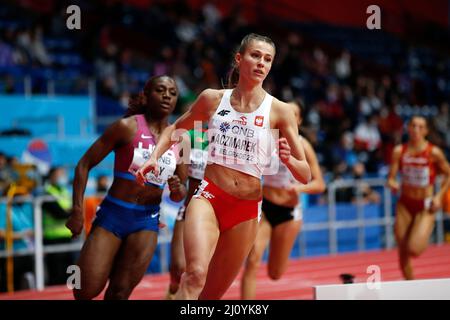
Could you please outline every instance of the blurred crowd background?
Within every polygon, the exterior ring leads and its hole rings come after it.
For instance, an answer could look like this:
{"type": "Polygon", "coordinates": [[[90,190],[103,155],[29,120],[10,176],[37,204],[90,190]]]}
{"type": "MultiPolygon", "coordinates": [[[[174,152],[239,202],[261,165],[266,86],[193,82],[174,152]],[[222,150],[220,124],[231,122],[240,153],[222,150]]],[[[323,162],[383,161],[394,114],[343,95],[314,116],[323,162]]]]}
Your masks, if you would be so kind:
{"type": "MultiPolygon", "coordinates": [[[[314,145],[324,170],[332,178],[351,175],[354,164],[362,162],[368,174],[385,174],[393,145],[402,141],[405,121],[414,113],[420,113],[433,118],[430,138],[450,155],[449,109],[450,69],[448,29],[434,21],[422,20],[422,27],[415,25],[423,33],[411,35],[408,27],[403,33],[392,33],[382,30],[329,25],[319,22],[286,21],[283,17],[269,16],[266,10],[257,11],[265,5],[250,1],[228,1],[226,12],[219,10],[225,3],[217,1],[182,1],[78,1],[82,14],[82,29],[77,32],[66,28],[66,8],[73,2],[56,1],[3,1],[0,12],[0,90],[5,94],[20,94],[25,92],[24,77],[31,76],[31,94],[63,94],[76,95],[89,93],[89,79],[95,80],[96,111],[98,117],[119,117],[127,105],[130,95],[137,93],[150,75],[169,74],[176,78],[181,94],[177,113],[182,112],[202,89],[209,87],[221,88],[229,68],[235,47],[243,36],[253,31],[271,36],[277,45],[277,54],[272,71],[265,84],[267,90],[284,100],[299,100],[305,105],[304,122],[304,133],[314,145]],[[247,18],[246,13],[253,8],[255,17],[247,18]]],[[[421,16],[400,18],[397,24],[414,23],[421,16]]],[[[100,130],[109,123],[107,118],[98,124],[100,130]]],[[[369,15],[363,11],[360,18],[364,22],[369,15]]],[[[285,1],[286,5],[294,5],[292,1],[285,1]]],[[[382,23],[389,19],[382,15],[382,23]]]]}

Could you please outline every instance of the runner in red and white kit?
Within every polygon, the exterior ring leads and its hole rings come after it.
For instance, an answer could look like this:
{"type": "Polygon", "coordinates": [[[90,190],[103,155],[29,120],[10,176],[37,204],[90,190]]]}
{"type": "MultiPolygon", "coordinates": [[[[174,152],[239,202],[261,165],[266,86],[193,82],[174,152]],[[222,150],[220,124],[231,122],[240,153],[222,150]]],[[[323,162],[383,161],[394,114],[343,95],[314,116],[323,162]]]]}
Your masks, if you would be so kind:
{"type": "Polygon", "coordinates": [[[243,39],[239,49],[234,58],[234,68],[230,76],[229,85],[232,89],[220,90],[208,89],[202,92],[189,110],[163,132],[152,156],[139,171],[136,177],[141,184],[145,182],[144,175],[150,171],[158,171],[157,159],[176,141],[171,138],[176,129],[193,129],[195,121],[208,121],[209,158],[204,177],[195,195],[191,200],[186,210],[184,240],[186,263],[186,271],[182,276],[176,299],[218,299],[222,297],[237,275],[254,242],[258,226],[258,218],[260,214],[262,195],[261,177],[264,169],[270,161],[271,129],[278,129],[281,137],[278,142],[280,160],[289,168],[296,180],[305,183],[309,182],[311,175],[310,169],[305,157],[303,146],[298,138],[298,130],[291,107],[268,94],[262,87],[263,82],[271,68],[275,53],[275,45],[269,38],[254,34],[250,34],[243,39]]]}
{"type": "Polygon", "coordinates": [[[425,140],[428,133],[427,120],[421,116],[413,116],[408,125],[409,142],[396,146],[393,152],[392,161],[388,178],[388,185],[394,193],[401,192],[397,205],[395,227],[395,232],[399,253],[400,266],[405,279],[409,280],[414,279],[411,258],[419,256],[427,248],[430,236],[433,230],[435,222],[435,212],[441,208],[444,195],[450,184],[450,170],[449,165],[441,149],[425,140]],[[440,190],[434,194],[435,177],[439,173],[444,176],[440,190]],[[396,177],[399,171],[401,178],[401,184],[398,183],[396,177]]]}

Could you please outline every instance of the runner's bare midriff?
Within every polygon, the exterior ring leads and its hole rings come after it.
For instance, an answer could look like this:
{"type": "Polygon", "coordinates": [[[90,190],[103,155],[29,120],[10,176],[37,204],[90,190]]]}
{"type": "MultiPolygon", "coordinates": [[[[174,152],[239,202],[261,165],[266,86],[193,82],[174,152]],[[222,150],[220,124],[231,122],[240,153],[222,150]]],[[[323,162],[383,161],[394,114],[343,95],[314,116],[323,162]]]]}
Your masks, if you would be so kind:
{"type": "Polygon", "coordinates": [[[420,200],[430,197],[433,195],[434,190],[433,186],[421,187],[416,187],[403,185],[401,188],[401,194],[413,199],[420,200]]]}
{"type": "Polygon", "coordinates": [[[262,193],[261,180],[257,178],[241,172],[215,164],[208,164],[205,170],[205,176],[224,191],[240,199],[251,200],[261,199],[262,193]]]}
{"type": "Polygon", "coordinates": [[[163,190],[157,187],[153,186],[140,186],[137,182],[129,180],[119,178],[115,178],[108,193],[115,198],[128,202],[137,204],[141,205],[158,204],[160,203],[163,190]]]}

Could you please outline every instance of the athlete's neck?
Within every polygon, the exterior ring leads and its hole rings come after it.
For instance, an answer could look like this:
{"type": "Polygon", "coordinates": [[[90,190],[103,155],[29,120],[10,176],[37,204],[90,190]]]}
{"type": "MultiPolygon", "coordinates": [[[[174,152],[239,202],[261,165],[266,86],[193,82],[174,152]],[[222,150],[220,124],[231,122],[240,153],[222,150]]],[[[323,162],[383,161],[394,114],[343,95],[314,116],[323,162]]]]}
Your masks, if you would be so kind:
{"type": "Polygon", "coordinates": [[[255,106],[259,106],[264,98],[265,92],[261,85],[252,85],[246,84],[242,81],[239,82],[233,91],[233,98],[239,101],[241,107],[249,107],[251,108],[255,106]]]}
{"type": "Polygon", "coordinates": [[[428,142],[426,139],[419,139],[417,140],[410,140],[408,143],[408,144],[412,149],[419,150],[423,149],[428,142]]]}
{"type": "Polygon", "coordinates": [[[158,119],[157,117],[156,119],[152,117],[147,114],[145,114],[145,118],[148,126],[150,130],[154,133],[159,135],[169,124],[168,120],[168,116],[158,119]]]}

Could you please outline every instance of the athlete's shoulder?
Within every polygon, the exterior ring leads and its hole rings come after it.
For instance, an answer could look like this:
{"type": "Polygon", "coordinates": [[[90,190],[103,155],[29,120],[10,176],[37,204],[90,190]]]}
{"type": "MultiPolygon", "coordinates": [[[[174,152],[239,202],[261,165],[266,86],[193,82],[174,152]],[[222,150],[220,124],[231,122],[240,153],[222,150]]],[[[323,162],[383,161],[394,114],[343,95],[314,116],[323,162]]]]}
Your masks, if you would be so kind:
{"type": "Polygon", "coordinates": [[[279,118],[281,119],[286,118],[287,115],[292,114],[293,117],[294,113],[292,109],[288,104],[288,103],[282,101],[275,97],[272,98],[271,109],[271,115],[274,115],[277,119],[279,118]]]}
{"type": "MultiPolygon", "coordinates": [[[[277,109],[278,110],[283,110],[288,109],[291,107],[287,104],[289,103],[284,102],[273,96],[272,97],[272,107],[277,109]]],[[[269,94],[268,92],[267,94],[269,94]]]]}
{"type": "Polygon", "coordinates": [[[223,96],[224,90],[220,90],[208,88],[202,91],[199,95],[196,101],[193,106],[195,112],[199,112],[203,114],[205,118],[210,118],[220,103],[223,96]]]}
{"type": "Polygon", "coordinates": [[[393,150],[393,152],[401,152],[407,145],[403,143],[400,143],[396,145],[395,146],[393,150]]]}
{"type": "Polygon", "coordinates": [[[138,121],[137,119],[138,115],[135,115],[131,116],[124,118],[118,120],[118,125],[121,129],[126,130],[135,131],[138,127],[138,121]]]}
{"type": "Polygon", "coordinates": [[[117,121],[119,124],[120,125],[127,126],[131,126],[136,124],[137,123],[137,119],[138,115],[134,115],[126,117],[117,120],[117,121]]]}
{"type": "Polygon", "coordinates": [[[431,155],[436,158],[445,158],[445,155],[442,149],[436,145],[430,143],[431,155]]]}
{"type": "Polygon", "coordinates": [[[433,151],[435,152],[441,150],[441,148],[435,144],[432,144],[434,143],[428,141],[428,145],[429,151],[430,149],[433,153],[433,151]]]}
{"type": "Polygon", "coordinates": [[[135,116],[130,116],[126,118],[121,118],[115,121],[109,125],[107,129],[112,130],[123,130],[132,129],[136,127],[137,127],[137,122],[136,124],[135,116]]]}
{"type": "Polygon", "coordinates": [[[293,110],[291,106],[287,103],[280,100],[274,97],[273,96],[271,107],[271,117],[276,125],[274,126],[277,126],[284,125],[288,119],[292,119],[291,118],[295,119],[295,115],[293,110]]]}
{"type": "Polygon", "coordinates": [[[393,149],[393,156],[400,156],[403,151],[405,147],[405,144],[397,144],[393,149]]]}
{"type": "Polygon", "coordinates": [[[217,89],[207,88],[200,93],[199,97],[200,99],[204,99],[205,101],[214,102],[219,102],[222,98],[225,91],[225,89],[217,89]]]}
{"type": "Polygon", "coordinates": [[[137,124],[136,117],[135,115],[119,119],[114,122],[110,125],[105,133],[109,133],[113,135],[119,139],[124,139],[128,140],[129,137],[135,133],[137,129],[137,124]]]}

